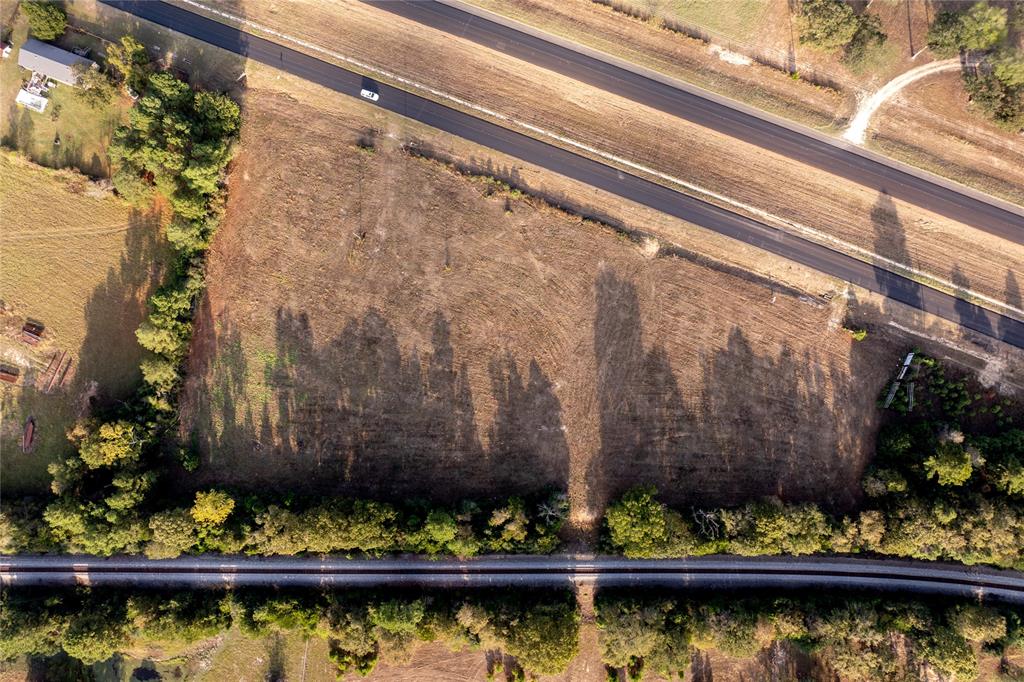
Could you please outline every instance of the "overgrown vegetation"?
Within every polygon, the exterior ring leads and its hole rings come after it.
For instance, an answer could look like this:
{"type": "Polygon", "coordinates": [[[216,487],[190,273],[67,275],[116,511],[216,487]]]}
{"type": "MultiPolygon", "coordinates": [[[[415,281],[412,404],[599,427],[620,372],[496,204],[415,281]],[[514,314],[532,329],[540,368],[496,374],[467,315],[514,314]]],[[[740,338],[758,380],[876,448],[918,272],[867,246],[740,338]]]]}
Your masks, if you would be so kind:
{"type": "Polygon", "coordinates": [[[370,674],[378,660],[404,661],[419,642],[439,641],[454,649],[471,648],[501,651],[515,658],[523,673],[551,674],[563,672],[577,652],[579,615],[571,593],[534,591],[528,594],[511,591],[462,595],[452,593],[268,591],[247,590],[225,593],[197,591],[171,593],[82,588],[75,590],[7,590],[0,599],[0,661],[27,655],[42,657],[64,652],[85,665],[103,661],[122,651],[157,648],[178,652],[235,626],[251,636],[287,631],[327,639],[339,678],[347,672],[370,674]]]}
{"type": "MultiPolygon", "coordinates": [[[[1024,129],[1024,56],[1009,40],[1009,16],[1006,8],[993,6],[982,0],[963,12],[945,12],[938,14],[928,32],[928,47],[937,57],[948,58],[963,53],[974,63],[963,71],[964,83],[973,104],[995,123],[1009,130],[1016,131],[1024,129]]],[[[1014,8],[1021,16],[1017,21],[1024,21],[1024,10],[1014,8]]]]}
{"type": "Polygon", "coordinates": [[[60,37],[66,31],[67,21],[65,12],[55,3],[44,0],[25,0],[20,3],[21,11],[25,14],[31,34],[38,39],[45,41],[51,41],[60,37]]]}
{"type": "Polygon", "coordinates": [[[872,47],[881,46],[887,39],[886,33],[882,32],[879,18],[871,14],[857,14],[850,5],[843,0],[801,0],[799,19],[799,39],[801,43],[810,45],[829,52],[842,52],[844,60],[850,63],[860,63],[872,47]]]}
{"type": "MultiPolygon", "coordinates": [[[[645,672],[673,679],[690,667],[692,652],[716,650],[731,656],[749,657],[776,642],[785,642],[818,658],[840,679],[865,681],[923,679],[974,680],[979,670],[974,645],[981,645],[995,654],[1021,648],[1024,643],[1024,612],[969,603],[948,604],[873,597],[820,595],[788,597],[722,595],[684,600],[670,595],[612,592],[597,595],[596,610],[601,635],[602,657],[609,671],[609,679],[640,679],[645,672]]],[[[1014,674],[1014,667],[1003,658],[1004,674],[1014,674]]]]}
{"type": "MultiPolygon", "coordinates": [[[[609,507],[605,516],[606,538],[610,548],[632,557],[678,556],[723,553],[746,555],[867,552],[923,559],[944,559],[1024,569],[1024,431],[1016,427],[1010,412],[1020,408],[989,390],[983,390],[954,375],[933,359],[918,354],[891,402],[891,418],[878,435],[876,458],[861,480],[867,499],[864,510],[852,517],[832,518],[814,504],[786,504],[773,497],[731,509],[691,509],[687,516],[658,502],[654,488],[634,488],[609,507]],[[910,390],[914,390],[914,406],[910,405],[910,390]]],[[[889,386],[879,402],[888,398],[889,386]]]]}

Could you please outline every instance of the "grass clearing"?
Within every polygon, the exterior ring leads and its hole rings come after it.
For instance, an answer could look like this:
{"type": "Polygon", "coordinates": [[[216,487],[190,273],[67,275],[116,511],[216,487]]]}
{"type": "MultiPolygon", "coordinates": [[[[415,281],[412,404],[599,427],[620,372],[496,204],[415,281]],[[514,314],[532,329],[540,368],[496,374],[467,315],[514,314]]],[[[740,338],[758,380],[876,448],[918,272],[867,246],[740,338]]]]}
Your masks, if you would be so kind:
{"type": "Polygon", "coordinates": [[[730,0],[726,3],[716,0],[670,0],[662,3],[656,11],[665,17],[679,20],[683,22],[694,23],[735,40],[746,41],[755,35],[769,8],[769,0],[730,0]]]}
{"type": "MultiPolygon", "coordinates": [[[[886,375],[871,359],[892,352],[887,341],[871,338],[856,344],[832,320],[832,308],[769,281],[664,255],[600,226],[402,151],[411,140],[458,157],[515,186],[520,169],[403,120],[337,95],[318,94],[318,109],[270,90],[249,89],[240,152],[232,168],[228,213],[210,254],[208,296],[199,314],[182,409],[182,424],[204,453],[201,468],[180,481],[188,488],[216,483],[248,488],[272,487],[306,493],[447,497],[482,496],[568,486],[579,526],[588,527],[608,496],[644,479],[682,499],[744,499],[769,494],[850,504],[869,448],[877,387],[886,375]],[[354,143],[370,138],[376,153],[362,154],[354,143]]],[[[625,223],[623,233],[648,227],[625,223]]],[[[523,180],[531,189],[558,190],[523,180]]]]}
{"type": "MultiPolygon", "coordinates": [[[[123,119],[132,103],[127,97],[117,96],[108,104],[96,109],[92,108],[79,98],[72,87],[60,84],[50,92],[49,103],[45,111],[41,114],[15,104],[16,93],[31,74],[17,65],[18,51],[27,36],[27,23],[19,17],[14,26],[12,37],[14,48],[9,58],[0,62],[0,138],[5,146],[21,151],[38,164],[54,168],[73,167],[92,177],[108,177],[110,172],[106,149],[114,131],[123,119]],[[60,145],[53,143],[59,134],[60,145]]],[[[91,47],[93,59],[100,43],[86,35],[69,32],[59,45],[66,48],[79,44],[91,47]]]]}
{"type": "Polygon", "coordinates": [[[18,365],[29,384],[44,371],[54,353],[66,351],[74,359],[65,388],[44,396],[31,386],[2,384],[3,418],[0,471],[5,494],[44,488],[50,483],[45,465],[66,452],[65,430],[86,405],[88,395],[101,400],[118,399],[134,389],[139,377],[137,366],[142,354],[133,333],[143,316],[145,297],[161,277],[166,250],[160,232],[160,216],[136,211],[73,171],[56,171],[38,166],[10,151],[0,154],[0,211],[5,225],[0,238],[0,282],[4,312],[0,350],[6,363],[18,365]],[[43,343],[32,348],[17,339],[23,321],[30,316],[46,325],[43,343]],[[18,445],[23,423],[30,414],[37,420],[39,442],[31,455],[22,454],[18,445]]]}

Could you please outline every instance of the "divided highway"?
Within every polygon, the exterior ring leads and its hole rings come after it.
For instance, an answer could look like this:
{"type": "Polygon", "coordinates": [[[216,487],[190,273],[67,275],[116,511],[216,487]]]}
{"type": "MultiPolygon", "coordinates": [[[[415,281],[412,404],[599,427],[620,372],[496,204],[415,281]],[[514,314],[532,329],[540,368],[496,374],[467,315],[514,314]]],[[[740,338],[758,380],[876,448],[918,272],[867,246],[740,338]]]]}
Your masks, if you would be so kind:
{"type": "Polygon", "coordinates": [[[131,0],[100,0],[106,4],[216,46],[269,65],[353,97],[359,97],[360,89],[368,86],[379,93],[378,106],[530,163],[757,247],[958,324],[979,333],[1024,349],[1024,327],[1023,323],[812,242],[800,238],[645,179],[386,84],[373,83],[361,75],[331,63],[161,1],[131,0]]]}
{"type": "Polygon", "coordinates": [[[87,556],[48,556],[0,556],[0,585],[25,587],[70,585],[121,586],[180,588],[250,586],[290,586],[344,588],[367,587],[427,587],[472,588],[505,587],[550,588],[592,585],[603,587],[665,587],[699,589],[807,589],[816,588],[891,591],[997,600],[1024,605],[1024,573],[935,563],[832,557],[738,557],[710,556],[685,559],[631,560],[614,557],[579,558],[570,556],[505,556],[464,560],[407,558],[373,559],[259,558],[240,556],[205,556],[158,560],[135,557],[100,558],[87,556]]]}
{"type": "Polygon", "coordinates": [[[1024,244],[1024,209],[901,164],[790,122],[785,122],[693,86],[649,77],[646,70],[596,56],[597,52],[573,49],[570,42],[543,33],[518,31],[514,22],[500,23],[459,8],[460,2],[427,0],[363,0],[372,5],[421,24],[473,42],[741,140],[925,208],[994,235],[1024,244]]]}

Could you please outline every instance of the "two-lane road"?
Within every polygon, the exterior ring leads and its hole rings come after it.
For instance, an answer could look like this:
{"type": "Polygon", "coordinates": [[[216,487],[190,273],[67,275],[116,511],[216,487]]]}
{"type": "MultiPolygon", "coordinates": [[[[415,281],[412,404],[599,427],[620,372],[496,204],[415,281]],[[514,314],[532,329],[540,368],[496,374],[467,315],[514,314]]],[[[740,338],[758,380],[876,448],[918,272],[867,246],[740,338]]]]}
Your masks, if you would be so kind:
{"type": "Polygon", "coordinates": [[[476,43],[565,76],[760,147],[919,206],[997,236],[1024,244],[1024,209],[891,160],[836,139],[640,67],[507,20],[492,20],[484,13],[464,11],[458,2],[427,0],[363,0],[369,4],[418,23],[476,43]]]}
{"type": "Polygon", "coordinates": [[[499,587],[550,588],[592,585],[603,587],[668,587],[692,589],[837,589],[884,591],[990,599],[1024,605],[1024,573],[938,563],[834,557],[748,557],[712,556],[683,559],[631,560],[618,557],[532,556],[497,556],[463,560],[402,557],[383,559],[259,558],[244,556],[190,556],[167,560],[152,560],[141,557],[104,558],[68,555],[25,556],[0,556],[0,585],[27,587],[73,585],[157,587],[168,588],[282,586],[340,588],[369,587],[423,587],[478,588],[499,587]]]}
{"type": "MultiPolygon", "coordinates": [[[[986,309],[849,256],[766,225],[643,178],[403,90],[384,84],[370,84],[381,95],[375,105],[470,141],[746,243],[953,322],[985,335],[1024,349],[1024,323],[986,309]]],[[[170,4],[155,0],[100,0],[102,2],[158,24],[356,98],[368,80],[361,74],[170,4]]]]}

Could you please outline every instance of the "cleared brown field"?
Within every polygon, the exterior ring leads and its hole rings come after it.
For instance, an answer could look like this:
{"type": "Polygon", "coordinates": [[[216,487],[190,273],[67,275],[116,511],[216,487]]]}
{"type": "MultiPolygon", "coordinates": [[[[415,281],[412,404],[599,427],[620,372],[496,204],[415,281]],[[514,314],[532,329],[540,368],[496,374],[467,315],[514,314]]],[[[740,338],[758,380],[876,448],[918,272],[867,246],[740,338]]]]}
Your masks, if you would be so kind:
{"type": "Polygon", "coordinates": [[[897,351],[880,337],[856,344],[836,324],[834,308],[778,284],[646,250],[613,232],[530,200],[512,198],[399,148],[410,132],[400,120],[337,96],[316,110],[270,90],[249,90],[241,151],[233,166],[228,214],[211,252],[208,297],[200,314],[182,420],[206,454],[190,486],[215,480],[244,487],[453,498],[569,486],[579,528],[589,530],[608,497],[636,483],[655,482],[674,501],[727,503],[769,494],[847,506],[858,497],[857,478],[869,454],[875,419],[874,399],[897,351]]]}

